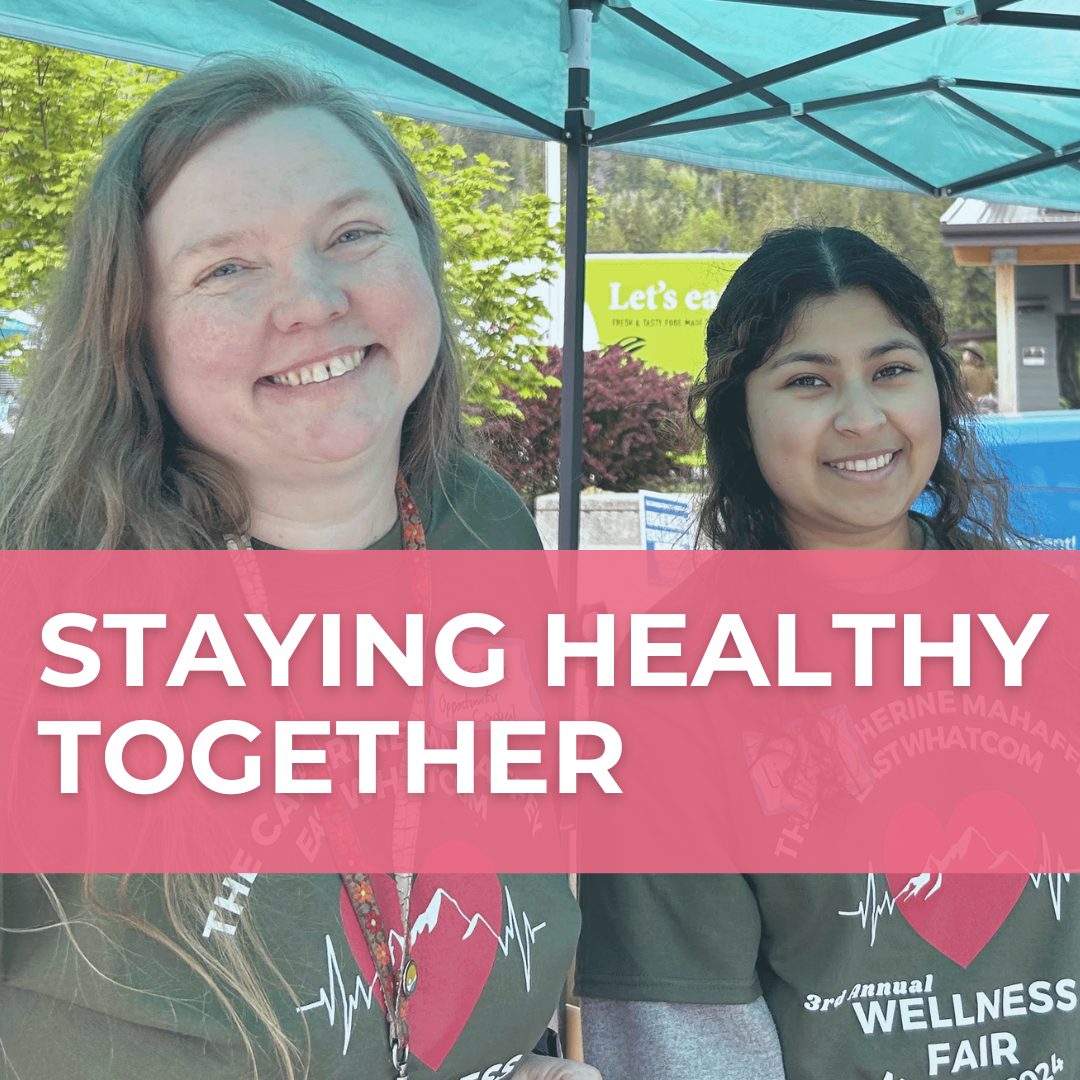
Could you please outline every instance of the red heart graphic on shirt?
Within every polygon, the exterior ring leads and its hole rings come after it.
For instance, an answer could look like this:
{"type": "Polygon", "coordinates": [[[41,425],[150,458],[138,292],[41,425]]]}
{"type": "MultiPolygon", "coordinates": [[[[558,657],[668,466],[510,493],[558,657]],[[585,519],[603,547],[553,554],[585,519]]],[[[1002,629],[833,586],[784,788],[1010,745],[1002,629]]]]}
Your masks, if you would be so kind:
{"type": "Polygon", "coordinates": [[[967,797],[956,807],[945,829],[928,807],[913,803],[901,807],[890,822],[885,841],[886,877],[896,905],[912,928],[939,952],[966,968],[997,932],[1023,892],[1037,849],[1037,830],[1026,808],[1013,797],[998,791],[982,791],[967,797]]]}
{"type": "MultiPolygon", "coordinates": [[[[456,1041],[471,1014],[491,972],[501,930],[503,905],[501,884],[496,874],[449,874],[421,872],[413,883],[410,902],[410,922],[417,933],[412,949],[418,975],[416,989],[409,1001],[410,1051],[433,1070],[438,1069],[456,1041]]],[[[400,963],[402,923],[396,883],[387,875],[373,875],[372,882],[382,917],[391,941],[395,966],[400,963]]],[[[341,916],[345,933],[364,978],[374,984],[378,1001],[383,1002],[374,965],[348,895],[343,886],[340,899],[341,916]]]]}

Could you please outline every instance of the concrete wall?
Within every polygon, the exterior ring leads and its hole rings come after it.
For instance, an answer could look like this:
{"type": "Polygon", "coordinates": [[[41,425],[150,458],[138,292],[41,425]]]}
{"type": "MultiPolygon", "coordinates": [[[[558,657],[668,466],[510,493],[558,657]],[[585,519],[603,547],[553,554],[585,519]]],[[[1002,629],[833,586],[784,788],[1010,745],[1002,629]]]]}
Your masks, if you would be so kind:
{"type": "Polygon", "coordinates": [[[1058,265],[1024,265],[1016,267],[1018,410],[1022,412],[1059,409],[1060,399],[1057,365],[1057,317],[1069,313],[1071,308],[1068,302],[1066,267],[1058,265]],[[1023,358],[1025,348],[1041,348],[1045,350],[1045,366],[1024,365],[1023,358]],[[1024,305],[1033,306],[1037,302],[1043,303],[1042,311],[1024,311],[1024,305]]]}
{"type": "MultiPolygon", "coordinates": [[[[605,493],[582,493],[581,500],[580,548],[609,550],[640,549],[639,497],[637,493],[605,493]]],[[[539,533],[547,549],[558,549],[558,494],[549,494],[537,497],[535,516],[539,533]]]]}

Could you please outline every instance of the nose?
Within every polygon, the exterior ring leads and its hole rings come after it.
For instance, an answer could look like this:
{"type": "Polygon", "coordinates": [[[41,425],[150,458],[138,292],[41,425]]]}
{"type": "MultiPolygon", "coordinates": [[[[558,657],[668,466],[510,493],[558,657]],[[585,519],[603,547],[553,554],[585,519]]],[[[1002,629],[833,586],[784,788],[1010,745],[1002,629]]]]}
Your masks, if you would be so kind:
{"type": "Polygon", "coordinates": [[[848,383],[844,388],[839,401],[839,405],[834,421],[835,428],[839,433],[863,436],[874,432],[885,424],[887,418],[870,386],[859,380],[848,383]]]}
{"type": "Polygon", "coordinates": [[[316,326],[331,322],[345,314],[348,308],[348,297],[336,278],[334,266],[314,252],[295,252],[284,268],[278,292],[273,304],[273,321],[278,330],[286,332],[307,326],[316,326]]]}

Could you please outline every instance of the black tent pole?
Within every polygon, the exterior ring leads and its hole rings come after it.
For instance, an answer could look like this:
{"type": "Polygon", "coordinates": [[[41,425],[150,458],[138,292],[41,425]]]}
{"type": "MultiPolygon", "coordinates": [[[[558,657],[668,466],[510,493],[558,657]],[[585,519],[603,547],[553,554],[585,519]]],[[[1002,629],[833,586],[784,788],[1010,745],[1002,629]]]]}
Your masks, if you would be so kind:
{"type": "Polygon", "coordinates": [[[563,132],[567,147],[565,218],[564,330],[561,375],[562,381],[559,462],[559,549],[576,549],[579,545],[580,499],[582,480],[583,340],[585,264],[587,233],[588,167],[589,144],[594,117],[589,107],[590,80],[591,14],[587,0],[569,0],[571,44],[568,62],[568,104],[563,132]]]}

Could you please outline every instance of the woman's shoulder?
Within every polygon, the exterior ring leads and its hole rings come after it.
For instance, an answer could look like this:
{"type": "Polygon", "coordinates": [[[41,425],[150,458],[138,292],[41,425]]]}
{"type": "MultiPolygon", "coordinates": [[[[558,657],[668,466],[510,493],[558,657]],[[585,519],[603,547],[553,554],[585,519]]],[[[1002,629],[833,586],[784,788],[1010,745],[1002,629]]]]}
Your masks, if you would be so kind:
{"type": "Polygon", "coordinates": [[[436,475],[429,498],[427,534],[429,547],[443,549],[540,549],[542,545],[532,515],[510,484],[493,470],[465,451],[454,452],[436,475]]]}

